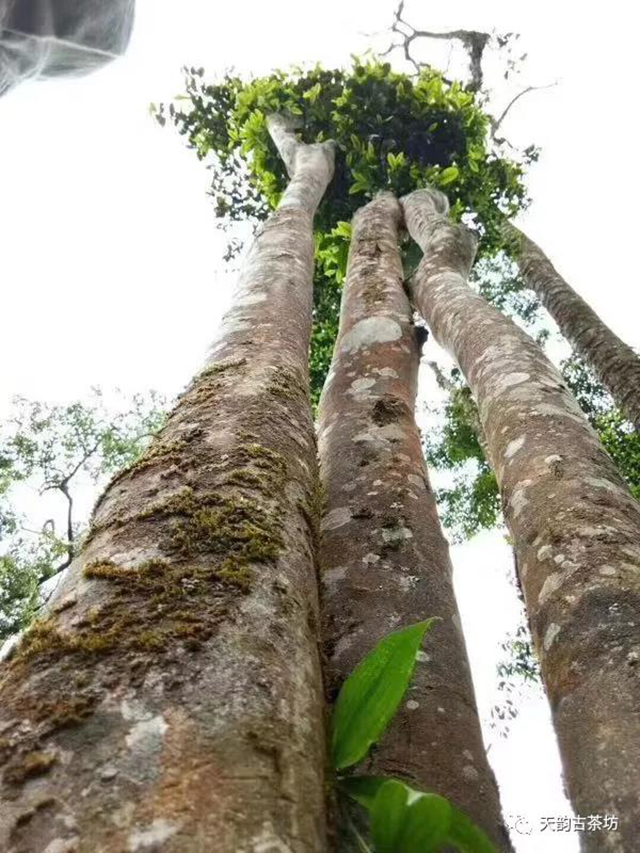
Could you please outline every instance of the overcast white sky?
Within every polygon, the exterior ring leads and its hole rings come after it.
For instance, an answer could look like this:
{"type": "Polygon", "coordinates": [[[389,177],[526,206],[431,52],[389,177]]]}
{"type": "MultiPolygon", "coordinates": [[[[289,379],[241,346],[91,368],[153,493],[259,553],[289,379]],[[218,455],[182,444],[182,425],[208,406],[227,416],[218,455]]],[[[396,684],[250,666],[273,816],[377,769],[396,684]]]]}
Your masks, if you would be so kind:
{"type": "MultiPolygon", "coordinates": [[[[229,296],[230,279],[221,262],[223,247],[205,191],[209,175],[173,131],[160,129],[147,115],[149,102],[166,100],[181,90],[181,64],[204,65],[210,74],[231,65],[258,73],[297,62],[343,63],[372,45],[367,33],[385,30],[391,20],[395,0],[326,0],[322,3],[189,0],[138,0],[137,20],[127,57],[85,79],[22,85],[0,101],[0,257],[2,261],[0,415],[14,393],[62,402],[85,393],[91,384],[136,391],[153,388],[173,395],[185,384],[202,359],[229,296]]],[[[490,1],[425,4],[408,0],[406,16],[420,27],[434,29],[459,27],[522,32],[522,48],[530,53],[526,83],[560,82],[556,88],[529,95],[514,109],[504,129],[515,142],[541,144],[544,153],[528,180],[534,203],[522,222],[567,278],[625,341],[639,345],[635,211],[640,180],[636,146],[636,26],[631,6],[615,0],[596,10],[546,0],[532,4],[490,1]]],[[[536,829],[532,836],[515,835],[518,853],[577,851],[575,835],[539,833],[540,816],[569,814],[561,792],[558,758],[551,745],[545,704],[538,694],[527,698],[506,742],[487,731],[507,813],[525,815],[536,829]]],[[[498,534],[488,534],[453,550],[457,583],[480,702],[486,712],[493,699],[496,651],[505,632],[516,627],[517,605],[505,576],[511,555],[498,534]]]]}

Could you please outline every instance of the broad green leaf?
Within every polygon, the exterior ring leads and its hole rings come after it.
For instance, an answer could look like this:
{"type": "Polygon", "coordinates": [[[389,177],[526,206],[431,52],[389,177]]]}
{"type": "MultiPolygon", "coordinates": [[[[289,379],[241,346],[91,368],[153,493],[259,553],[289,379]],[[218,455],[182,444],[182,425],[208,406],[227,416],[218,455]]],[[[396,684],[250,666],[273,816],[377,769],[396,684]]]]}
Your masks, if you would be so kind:
{"type": "Polygon", "coordinates": [[[370,810],[377,794],[382,785],[389,781],[389,777],[363,776],[355,776],[340,780],[339,786],[347,795],[366,808],[370,810]]]}
{"type": "Polygon", "coordinates": [[[451,821],[447,836],[447,841],[456,846],[461,853],[497,853],[497,849],[481,829],[474,824],[462,811],[451,805],[451,821]]]}
{"type": "Polygon", "coordinates": [[[447,185],[454,182],[458,179],[459,175],[459,170],[457,166],[450,166],[445,169],[441,173],[439,182],[441,186],[447,185]]]}
{"type": "Polygon", "coordinates": [[[393,853],[428,853],[439,850],[440,846],[446,841],[451,821],[451,805],[446,799],[436,794],[422,794],[407,807],[402,819],[402,829],[393,853]]]}
{"type": "Polygon", "coordinates": [[[424,636],[435,620],[430,619],[392,633],[381,640],[356,668],[343,685],[334,708],[332,732],[332,754],[334,767],[339,770],[352,765],[364,758],[372,744],[379,740],[395,713],[406,691],[414,669],[416,656],[424,636]]]}
{"type": "Polygon", "coordinates": [[[371,833],[376,853],[396,853],[398,840],[403,830],[407,808],[409,790],[405,784],[395,780],[388,780],[379,789],[371,809],[371,833]]]}

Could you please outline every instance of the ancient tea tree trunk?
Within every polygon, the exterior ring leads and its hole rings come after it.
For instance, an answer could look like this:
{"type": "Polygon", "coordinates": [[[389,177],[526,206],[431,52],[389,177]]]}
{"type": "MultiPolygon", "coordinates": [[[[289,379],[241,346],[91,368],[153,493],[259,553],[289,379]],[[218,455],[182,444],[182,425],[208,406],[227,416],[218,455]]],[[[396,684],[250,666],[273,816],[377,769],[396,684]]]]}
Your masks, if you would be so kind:
{"type": "Polygon", "coordinates": [[[28,632],[11,660],[3,668],[0,686],[0,741],[1,767],[0,849],[15,851],[161,851],[237,853],[283,850],[302,853],[325,851],[323,700],[317,637],[317,587],[310,524],[317,484],[314,432],[308,395],[307,356],[311,322],[313,249],[312,218],[333,171],[333,146],[297,144],[283,118],[275,116],[270,125],[292,178],[279,206],[255,238],[236,295],[205,369],[191,383],[146,456],[114,480],[98,503],[87,545],[73,564],[47,615],[28,632]]]}
{"type": "Polygon", "coordinates": [[[485,756],[466,650],[452,585],[452,569],[422,453],[420,435],[413,416],[423,330],[413,327],[410,304],[403,288],[398,238],[401,210],[397,199],[384,193],[358,212],[355,219],[337,343],[319,409],[319,453],[325,500],[320,549],[323,584],[323,618],[329,688],[333,694],[358,663],[387,633],[434,615],[443,619],[427,636],[408,695],[401,711],[365,768],[368,773],[396,776],[447,796],[482,826],[502,851],[510,848],[501,819],[496,783],[485,756]]]}
{"type": "Polygon", "coordinates": [[[583,834],[584,849],[593,853],[632,853],[637,850],[640,814],[640,510],[561,377],[532,339],[466,285],[475,247],[471,233],[446,219],[446,198],[436,191],[418,190],[402,200],[408,228],[425,253],[411,286],[416,304],[435,336],[457,359],[477,402],[490,456],[501,491],[506,520],[515,541],[519,574],[560,744],[569,795],[578,815],[617,815],[618,831],[590,831],[583,834]]]}
{"type": "Polygon", "coordinates": [[[526,285],[534,291],[557,324],[562,333],[572,344],[577,352],[593,369],[620,409],[634,425],[636,429],[640,429],[640,356],[614,333],[560,275],[540,248],[514,225],[506,221],[504,228],[505,233],[516,249],[516,255],[526,285]]]}

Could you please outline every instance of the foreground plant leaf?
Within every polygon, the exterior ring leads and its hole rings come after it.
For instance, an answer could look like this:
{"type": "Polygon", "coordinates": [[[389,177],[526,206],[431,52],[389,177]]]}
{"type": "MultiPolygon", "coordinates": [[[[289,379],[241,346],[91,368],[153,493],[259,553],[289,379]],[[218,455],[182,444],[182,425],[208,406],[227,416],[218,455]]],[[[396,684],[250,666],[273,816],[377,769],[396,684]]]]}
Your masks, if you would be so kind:
{"type": "MultiPolygon", "coordinates": [[[[428,841],[420,837],[419,818],[431,825],[437,818],[437,806],[420,806],[413,814],[412,820],[414,824],[412,831],[422,846],[419,853],[426,853],[430,850],[438,850],[443,846],[456,849],[461,853],[497,853],[496,848],[483,831],[470,820],[462,811],[446,800],[449,807],[448,827],[445,837],[433,842],[436,846],[424,846],[428,841]]],[[[391,782],[402,786],[405,790],[405,812],[422,797],[435,795],[416,790],[398,780],[377,776],[358,776],[340,780],[338,788],[369,811],[372,819],[372,836],[376,844],[376,853],[378,853],[379,839],[377,841],[373,824],[374,808],[379,792],[391,782]]],[[[413,844],[412,838],[396,838],[396,847],[392,848],[393,853],[404,853],[415,849],[410,846],[406,848],[401,844],[413,844]]],[[[383,820],[382,809],[383,800],[378,801],[379,813],[377,819],[378,823],[383,820]]],[[[390,810],[389,819],[395,827],[396,819],[392,809],[387,805],[390,810]]]]}
{"type": "Polygon", "coordinates": [[[388,635],[379,642],[370,654],[366,656],[344,683],[334,709],[332,732],[332,755],[334,767],[338,770],[351,766],[364,758],[372,744],[379,740],[395,713],[406,691],[414,669],[416,656],[425,633],[430,629],[435,619],[429,619],[388,635]]]}
{"type": "Polygon", "coordinates": [[[461,853],[497,853],[496,848],[483,831],[472,822],[462,811],[451,805],[451,821],[448,834],[448,842],[456,846],[461,853]]]}
{"type": "Polygon", "coordinates": [[[392,779],[386,781],[379,789],[373,801],[371,812],[371,833],[376,853],[396,853],[398,841],[403,830],[403,824],[407,807],[410,790],[401,782],[392,779]]]}
{"type": "Polygon", "coordinates": [[[399,817],[402,827],[395,848],[389,853],[429,853],[440,850],[441,846],[448,840],[448,833],[451,821],[451,806],[448,800],[436,794],[420,794],[405,810],[404,814],[399,817]]]}

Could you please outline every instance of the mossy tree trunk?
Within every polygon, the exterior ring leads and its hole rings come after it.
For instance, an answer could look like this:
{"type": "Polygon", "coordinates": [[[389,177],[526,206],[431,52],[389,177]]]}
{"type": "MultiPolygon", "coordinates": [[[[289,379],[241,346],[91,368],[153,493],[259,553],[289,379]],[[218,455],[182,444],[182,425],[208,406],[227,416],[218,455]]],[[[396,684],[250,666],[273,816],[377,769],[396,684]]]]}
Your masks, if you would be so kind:
{"type": "Polygon", "coordinates": [[[526,285],[534,291],[557,324],[561,332],[574,347],[577,353],[591,366],[601,382],[610,393],[620,409],[636,428],[640,430],[640,357],[607,326],[596,313],[570,286],[559,274],[539,246],[511,223],[505,221],[504,232],[516,249],[516,256],[526,285]]]}
{"type": "Polygon", "coordinates": [[[317,637],[317,584],[309,514],[317,488],[316,449],[308,392],[307,357],[311,325],[314,213],[333,172],[333,145],[305,146],[295,141],[284,118],[275,115],[270,127],[292,178],[279,207],[264,224],[251,249],[232,305],[205,369],[193,380],[145,458],[115,479],[97,504],[89,540],[55,597],[48,617],[28,633],[2,675],[0,690],[2,788],[0,847],[4,850],[216,851],[226,853],[285,850],[299,853],[325,850],[323,700],[317,637]]]}
{"type": "Polygon", "coordinates": [[[323,619],[328,686],[333,695],[358,662],[389,632],[435,615],[442,619],[427,636],[407,698],[389,730],[364,767],[367,773],[397,776],[450,797],[486,830],[502,850],[511,849],[501,819],[496,782],[485,755],[466,650],[452,585],[452,568],[424,461],[414,411],[423,330],[414,328],[409,300],[403,288],[398,241],[401,207],[393,195],[381,194],[355,216],[339,330],[332,363],[320,403],[318,428],[321,477],[325,495],[320,554],[323,588],[323,619]]]}
{"type": "Polygon", "coordinates": [[[490,457],[500,487],[506,520],[515,542],[519,575],[557,731],[570,796],[578,815],[618,815],[619,830],[585,832],[583,841],[586,851],[633,853],[640,824],[640,638],[640,510],[559,374],[532,339],[467,286],[467,276],[474,252],[474,239],[464,227],[452,225],[444,215],[447,200],[439,193],[422,189],[402,199],[408,229],[425,253],[411,286],[416,304],[437,339],[457,359],[477,401],[490,457]]]}

